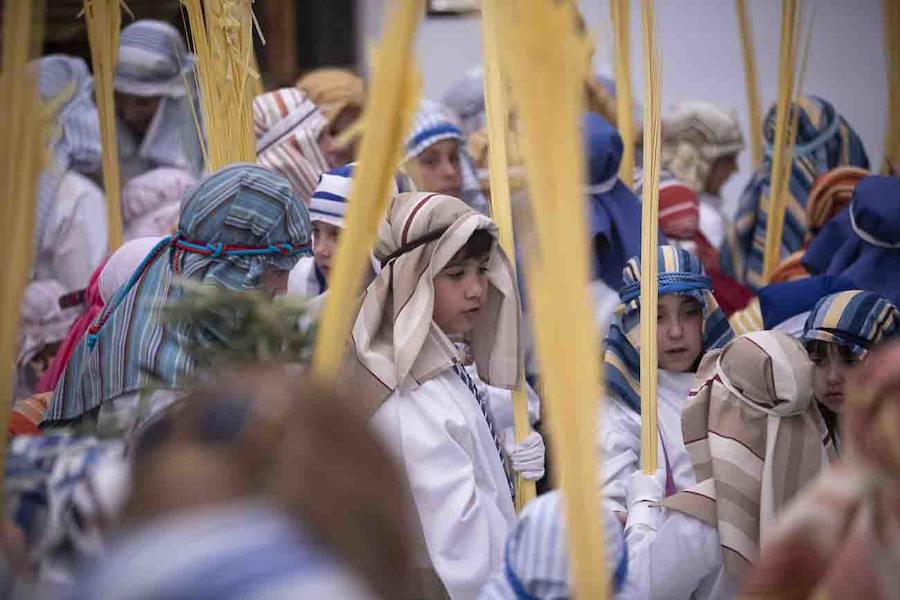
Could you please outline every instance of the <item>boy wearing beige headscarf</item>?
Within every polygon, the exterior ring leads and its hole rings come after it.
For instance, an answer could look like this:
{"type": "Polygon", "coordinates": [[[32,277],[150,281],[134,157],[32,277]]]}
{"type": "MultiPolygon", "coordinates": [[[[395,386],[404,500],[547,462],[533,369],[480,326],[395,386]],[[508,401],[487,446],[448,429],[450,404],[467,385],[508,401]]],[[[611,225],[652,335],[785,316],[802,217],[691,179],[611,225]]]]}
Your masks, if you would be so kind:
{"type": "Polygon", "coordinates": [[[515,521],[509,474],[503,463],[508,459],[514,470],[541,477],[544,443],[536,432],[505,453],[483,394],[463,366],[465,360],[454,342],[467,342],[479,379],[492,386],[513,390],[519,379],[521,325],[516,282],[508,260],[496,241],[497,229],[495,223],[454,197],[430,193],[407,193],[395,197],[385,219],[380,223],[374,255],[383,268],[365,293],[352,333],[352,353],[342,380],[349,396],[363,403],[372,415],[371,423],[403,465],[420,532],[415,557],[417,567],[432,583],[426,597],[474,598],[502,561],[505,540],[515,521]],[[534,462],[542,464],[537,473],[534,462]]]}

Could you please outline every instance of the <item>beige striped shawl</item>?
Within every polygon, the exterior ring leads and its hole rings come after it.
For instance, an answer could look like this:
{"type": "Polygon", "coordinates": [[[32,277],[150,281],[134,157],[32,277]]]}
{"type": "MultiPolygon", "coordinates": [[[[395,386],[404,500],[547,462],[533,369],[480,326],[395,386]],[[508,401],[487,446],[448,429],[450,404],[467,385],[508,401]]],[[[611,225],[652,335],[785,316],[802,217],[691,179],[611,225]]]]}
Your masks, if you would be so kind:
{"type": "MultiPolygon", "coordinates": [[[[411,389],[447,370],[458,357],[457,349],[432,320],[434,297],[433,279],[478,229],[486,229],[496,238],[497,228],[493,221],[472,209],[455,197],[430,193],[403,193],[394,198],[386,216],[380,223],[374,257],[381,262],[405,246],[408,250],[387,263],[366,290],[352,332],[352,345],[341,383],[343,393],[350,394],[372,412],[396,389],[411,389]],[[416,242],[443,230],[442,234],[432,241],[416,246],[416,242]]],[[[513,389],[518,381],[521,348],[519,300],[516,283],[508,258],[495,242],[488,269],[489,292],[478,321],[468,339],[480,379],[491,385],[507,389],[513,389]]]]}
{"type": "Polygon", "coordinates": [[[663,505],[695,517],[718,528],[726,572],[736,581],[740,580],[756,557],[759,545],[771,528],[777,514],[800,489],[828,463],[831,451],[822,445],[827,433],[813,402],[812,382],[813,368],[802,345],[796,340],[779,332],[763,331],[741,335],[720,351],[707,354],[698,371],[699,389],[692,392],[682,416],[684,443],[695,469],[698,485],[667,498],[663,505]]]}

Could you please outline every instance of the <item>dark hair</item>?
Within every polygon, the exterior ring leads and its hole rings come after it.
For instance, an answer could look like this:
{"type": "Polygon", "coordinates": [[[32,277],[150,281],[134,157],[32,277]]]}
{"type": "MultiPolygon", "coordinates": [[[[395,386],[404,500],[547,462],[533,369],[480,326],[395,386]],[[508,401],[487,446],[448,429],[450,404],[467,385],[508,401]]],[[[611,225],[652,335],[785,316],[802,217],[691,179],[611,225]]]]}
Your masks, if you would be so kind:
{"type": "Polygon", "coordinates": [[[463,261],[469,259],[480,259],[488,255],[492,250],[495,239],[490,232],[484,229],[479,229],[474,232],[467,241],[453,257],[449,262],[451,263],[463,261]]]}
{"type": "Polygon", "coordinates": [[[857,362],[857,358],[850,347],[844,344],[837,342],[827,342],[820,340],[809,340],[804,345],[809,357],[813,361],[824,359],[828,354],[828,344],[834,344],[837,346],[838,354],[842,361],[849,363],[853,363],[857,362]]]}

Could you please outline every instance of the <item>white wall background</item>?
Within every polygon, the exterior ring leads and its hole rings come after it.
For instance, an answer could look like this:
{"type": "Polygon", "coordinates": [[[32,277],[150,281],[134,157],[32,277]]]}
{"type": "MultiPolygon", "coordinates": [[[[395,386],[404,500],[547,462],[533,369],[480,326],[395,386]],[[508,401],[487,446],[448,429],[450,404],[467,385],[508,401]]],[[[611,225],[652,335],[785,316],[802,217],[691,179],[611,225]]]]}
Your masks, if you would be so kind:
{"type": "MultiPolygon", "coordinates": [[[[873,166],[880,167],[887,105],[880,0],[807,0],[815,19],[804,91],[830,100],[861,135],[873,166]]],[[[747,135],[748,128],[742,59],[734,3],[728,0],[656,0],[656,8],[663,64],[663,109],[686,99],[704,99],[737,112],[747,135]]],[[[480,20],[476,17],[424,19],[418,34],[418,59],[423,72],[426,96],[437,100],[451,82],[481,62],[480,20]]],[[[780,8],[778,0],[748,0],[756,48],[759,85],[764,110],[776,99],[780,8]]],[[[602,72],[612,73],[611,31],[608,0],[580,0],[584,17],[597,38],[596,68],[602,72]]],[[[361,56],[365,51],[367,40],[377,40],[388,0],[358,0],[361,56]]],[[[638,101],[642,95],[640,19],[640,1],[632,0],[631,56],[634,97],[638,101]]],[[[732,207],[751,171],[748,151],[739,159],[739,171],[725,187],[724,195],[732,207]]]]}

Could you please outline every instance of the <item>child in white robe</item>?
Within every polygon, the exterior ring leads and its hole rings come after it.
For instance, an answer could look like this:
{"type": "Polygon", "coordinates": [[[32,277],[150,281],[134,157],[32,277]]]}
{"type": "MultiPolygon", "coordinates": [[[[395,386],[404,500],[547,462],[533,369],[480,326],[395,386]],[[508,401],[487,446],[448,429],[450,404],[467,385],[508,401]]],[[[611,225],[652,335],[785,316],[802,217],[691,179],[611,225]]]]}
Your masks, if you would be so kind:
{"type": "Polygon", "coordinates": [[[813,368],[801,343],[784,333],[763,331],[746,334],[704,357],[697,374],[697,386],[684,407],[682,423],[686,445],[696,476],[696,483],[673,495],[667,493],[663,466],[652,476],[635,471],[628,484],[628,520],[624,532],[628,552],[628,576],[619,598],[680,600],[726,599],[735,597],[741,581],[758,554],[760,542],[765,539],[782,508],[829,463],[834,447],[826,443],[827,431],[815,405],[812,388],[813,368]]]}
{"type": "Polygon", "coordinates": [[[367,288],[352,333],[352,357],[341,380],[346,394],[372,411],[372,425],[395,453],[404,469],[420,532],[414,559],[420,572],[437,574],[436,585],[426,597],[474,598],[502,561],[505,539],[516,521],[510,483],[512,474],[505,469],[499,439],[483,395],[465,369],[452,336],[468,341],[480,379],[492,386],[510,389],[517,384],[521,362],[519,298],[515,280],[507,258],[496,241],[497,225],[456,198],[438,194],[416,193],[397,195],[380,226],[374,254],[383,266],[378,276],[367,288]]]}
{"type": "MultiPolygon", "coordinates": [[[[693,468],[682,443],[681,414],[694,380],[694,373],[704,353],[721,347],[733,337],[732,329],[712,294],[710,281],[705,275],[699,259],[685,250],[672,246],[661,246],[658,251],[659,307],[657,331],[658,361],[658,392],[659,458],[666,471],[666,489],[669,494],[694,484],[693,468]]],[[[640,468],[641,426],[639,389],[640,385],[639,356],[640,314],[640,260],[633,257],[624,268],[625,285],[620,292],[622,302],[607,336],[604,359],[609,397],[599,423],[599,442],[602,450],[604,494],[609,509],[620,514],[623,523],[626,510],[626,490],[628,477],[640,468]]]]}

